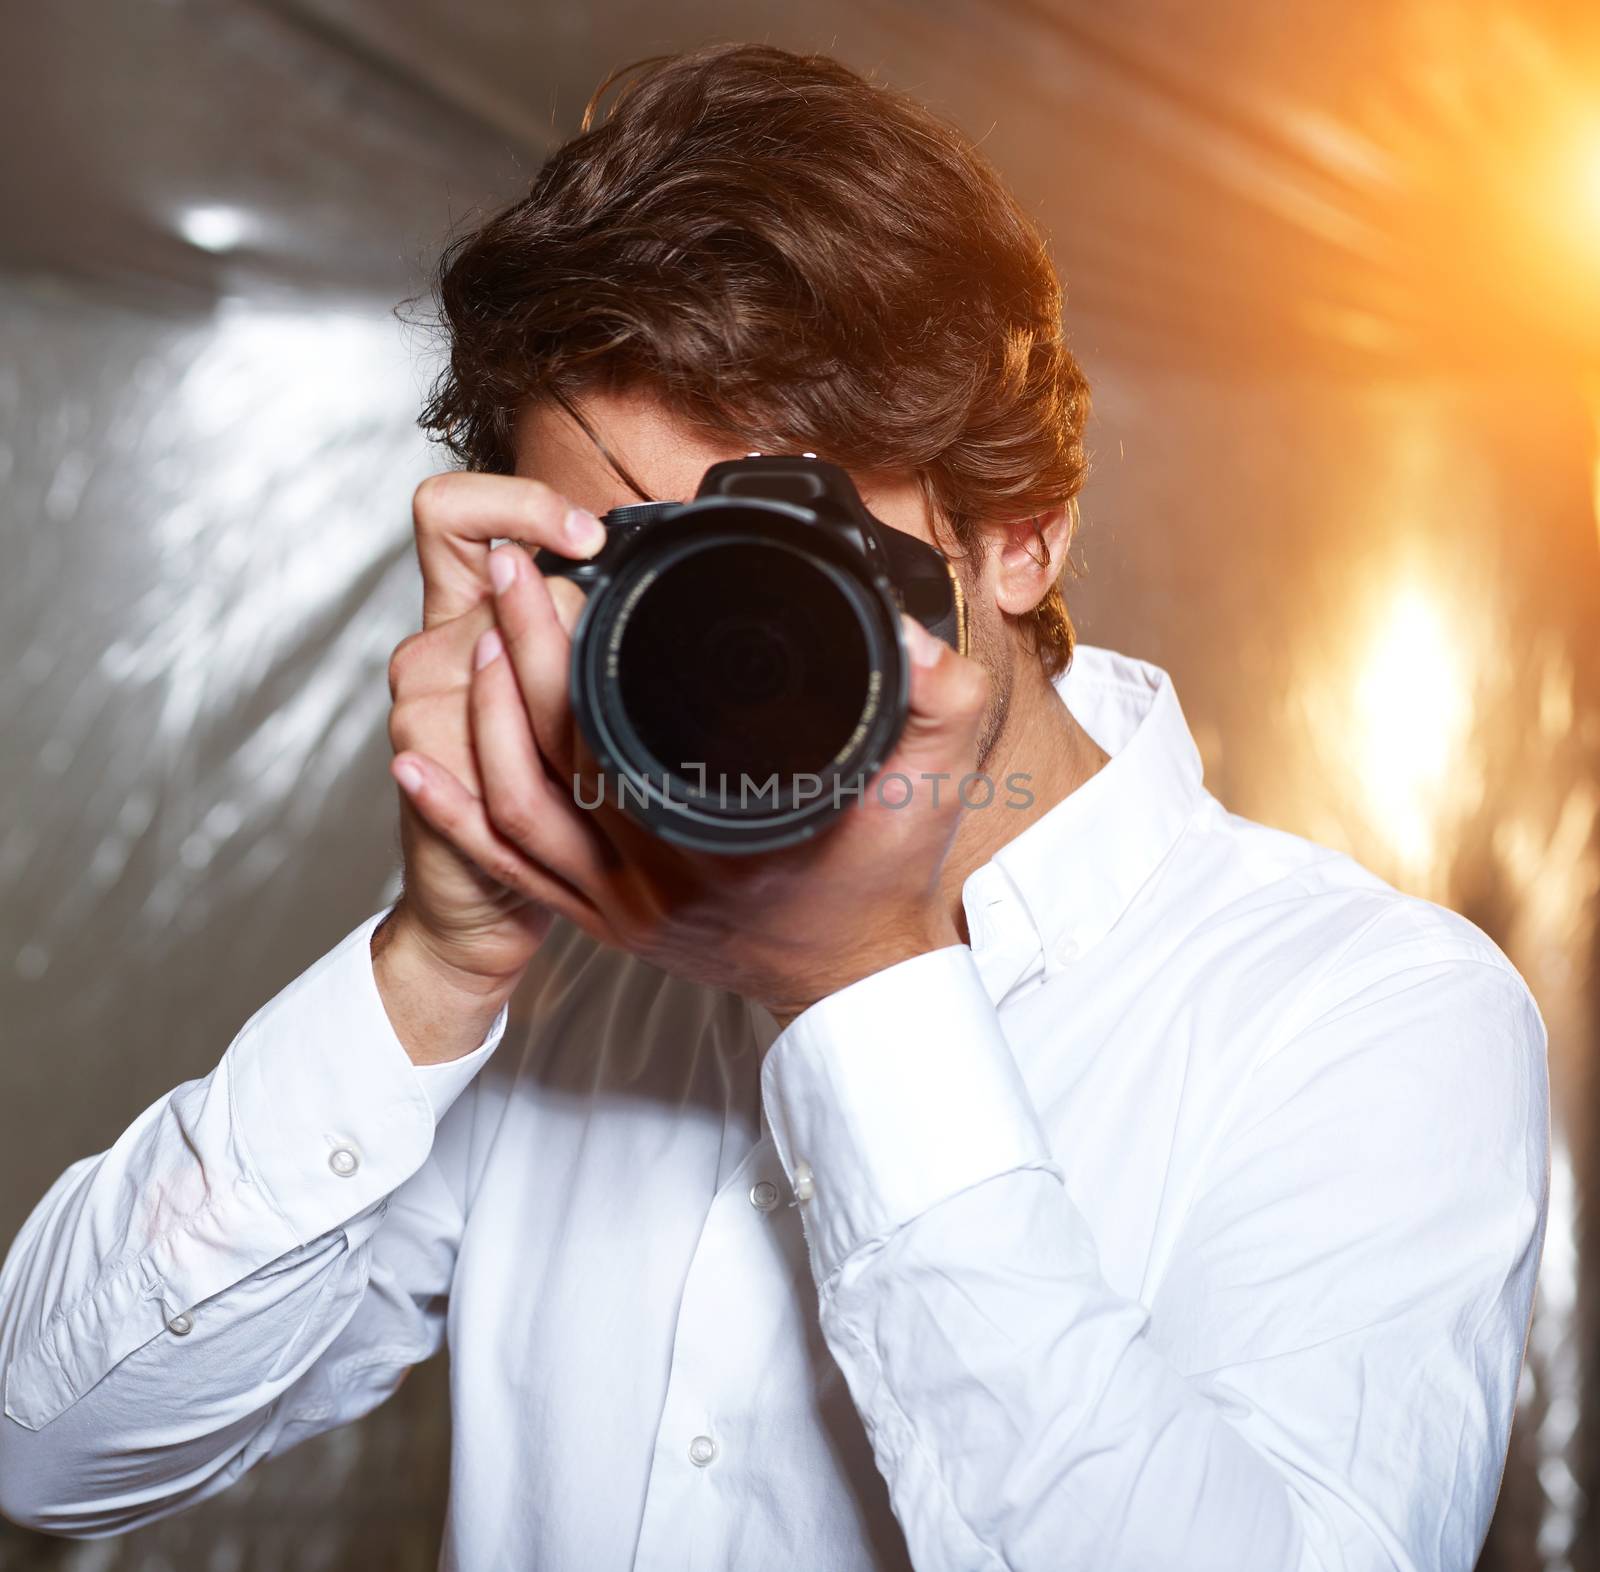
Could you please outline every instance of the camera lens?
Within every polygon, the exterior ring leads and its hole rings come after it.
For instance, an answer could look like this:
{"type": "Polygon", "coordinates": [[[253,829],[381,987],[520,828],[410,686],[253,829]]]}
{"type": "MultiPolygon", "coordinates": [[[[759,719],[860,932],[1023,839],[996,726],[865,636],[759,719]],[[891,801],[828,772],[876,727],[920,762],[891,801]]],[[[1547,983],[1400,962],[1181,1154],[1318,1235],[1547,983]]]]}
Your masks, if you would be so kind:
{"type": "MultiPolygon", "coordinates": [[[[605,796],[667,840],[723,854],[767,851],[801,842],[838,817],[887,757],[905,721],[909,682],[900,635],[896,582],[846,528],[827,527],[831,516],[782,498],[718,494],[669,507],[616,551],[575,632],[572,669],[572,711],[606,781],[605,796]]],[[[820,471],[794,471],[814,486],[820,471]]]]}
{"type": "Polygon", "coordinates": [[[692,544],[659,567],[634,594],[613,640],[619,717],[679,793],[738,800],[743,776],[758,785],[776,773],[784,796],[796,775],[827,775],[848,751],[871,695],[872,658],[856,595],[836,567],[781,542],[746,538],[692,544]]]}

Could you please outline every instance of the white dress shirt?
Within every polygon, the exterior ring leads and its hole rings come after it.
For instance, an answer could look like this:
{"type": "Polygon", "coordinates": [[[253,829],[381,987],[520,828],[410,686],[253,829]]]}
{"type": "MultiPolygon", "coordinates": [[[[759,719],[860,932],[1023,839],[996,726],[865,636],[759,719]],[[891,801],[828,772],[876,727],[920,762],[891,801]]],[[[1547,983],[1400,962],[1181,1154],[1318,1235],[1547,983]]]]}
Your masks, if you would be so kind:
{"type": "Polygon", "coordinates": [[[455,1447],[443,1566],[466,1569],[856,1569],[1247,1572],[1471,1568],[1498,1492],[1547,1214],[1549,1117],[1544,1025],[1501,951],[1463,918],[1395,891],[1342,856],[1230,815],[1210,795],[1169,679],[1151,666],[1083,646],[1059,691],[1112,761],[971,875],[962,892],[972,940],[886,969],[814,1005],[779,1036],[766,1013],[557,929],[485,1045],[451,1065],[415,1069],[391,1029],[371,975],[368,921],[252,1018],[212,1072],[148,1108],[108,1152],[70,1167],[21,1230],[0,1276],[0,1508],[49,1531],[118,1531],[216,1493],[260,1459],[369,1411],[449,1338],[455,1447]]]}

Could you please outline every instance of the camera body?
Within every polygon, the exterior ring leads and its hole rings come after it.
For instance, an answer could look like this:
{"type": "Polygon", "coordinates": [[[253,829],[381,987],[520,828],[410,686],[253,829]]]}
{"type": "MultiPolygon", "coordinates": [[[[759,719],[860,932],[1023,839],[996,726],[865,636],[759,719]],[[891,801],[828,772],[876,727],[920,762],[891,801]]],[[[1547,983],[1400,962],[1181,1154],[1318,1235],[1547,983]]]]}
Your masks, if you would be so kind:
{"type": "Polygon", "coordinates": [[[941,552],[871,516],[845,471],[813,456],[751,456],[712,465],[692,500],[624,505],[602,516],[608,539],[596,558],[577,561],[542,550],[535,560],[545,575],[567,577],[588,592],[572,645],[571,698],[575,719],[616,799],[657,835],[681,845],[724,854],[768,851],[812,838],[852,804],[892,751],[906,720],[910,670],[899,618],[902,610],[963,654],[966,650],[966,610],[959,581],[941,552]]]}

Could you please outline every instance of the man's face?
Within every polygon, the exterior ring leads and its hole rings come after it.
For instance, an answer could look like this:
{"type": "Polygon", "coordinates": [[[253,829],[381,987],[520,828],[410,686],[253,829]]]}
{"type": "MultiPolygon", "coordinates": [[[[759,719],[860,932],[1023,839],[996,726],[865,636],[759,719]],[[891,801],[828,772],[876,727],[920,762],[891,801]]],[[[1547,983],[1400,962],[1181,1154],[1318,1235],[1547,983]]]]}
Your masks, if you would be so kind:
{"type": "MultiPolygon", "coordinates": [[[[653,501],[693,498],[706,469],[720,461],[746,456],[750,446],[712,438],[680,421],[663,402],[644,393],[593,394],[581,400],[582,413],[608,448],[653,501]]],[[[557,405],[545,401],[525,408],[515,428],[516,474],[539,481],[596,515],[640,500],[615,473],[595,444],[557,405]]],[[[978,768],[984,768],[1009,712],[1018,652],[1018,638],[996,606],[987,552],[952,558],[968,600],[970,653],[990,674],[990,701],[980,730],[978,768]]],[[[922,492],[913,476],[856,473],[850,474],[867,508],[880,520],[929,544],[938,545],[922,492]]]]}

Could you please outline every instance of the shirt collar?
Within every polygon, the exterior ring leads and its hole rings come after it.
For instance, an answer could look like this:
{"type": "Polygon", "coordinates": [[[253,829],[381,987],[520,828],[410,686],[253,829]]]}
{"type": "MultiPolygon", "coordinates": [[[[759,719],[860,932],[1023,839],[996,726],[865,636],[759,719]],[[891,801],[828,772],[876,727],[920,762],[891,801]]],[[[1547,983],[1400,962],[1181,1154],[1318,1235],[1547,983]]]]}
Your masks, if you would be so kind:
{"type": "Polygon", "coordinates": [[[1086,732],[1111,757],[1105,766],[1008,843],[964,882],[963,897],[974,954],[991,997],[998,1000],[1041,955],[1046,975],[1070,964],[1106,935],[1177,840],[1203,794],[1201,761],[1168,674],[1154,665],[1093,646],[1079,645],[1056,690],[1086,732]]]}
{"type": "MultiPolygon", "coordinates": [[[[1046,975],[1066,967],[1106,935],[1177,840],[1203,794],[1201,761],[1168,674],[1158,666],[1081,643],[1055,688],[1079,723],[1110,757],[1106,765],[1007,844],[963,883],[963,896],[973,953],[990,998],[997,1002],[1042,955],[1046,975]]],[[[766,1009],[747,1004],[760,1057],[780,1033],[766,1009]]]]}

